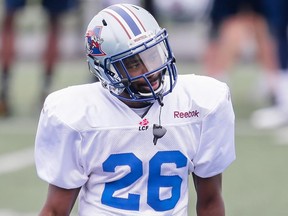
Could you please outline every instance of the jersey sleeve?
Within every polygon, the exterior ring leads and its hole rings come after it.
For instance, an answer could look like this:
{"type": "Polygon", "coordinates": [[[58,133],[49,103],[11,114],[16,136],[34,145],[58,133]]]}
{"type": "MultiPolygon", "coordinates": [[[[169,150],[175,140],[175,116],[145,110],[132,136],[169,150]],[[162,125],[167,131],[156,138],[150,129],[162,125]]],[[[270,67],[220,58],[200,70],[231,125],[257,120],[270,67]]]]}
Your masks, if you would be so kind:
{"type": "Polygon", "coordinates": [[[85,174],[81,161],[81,134],[67,125],[58,118],[53,112],[44,107],[41,113],[36,136],[35,143],[35,160],[37,173],[40,178],[49,183],[59,187],[68,189],[81,187],[86,182],[88,178],[85,174]]]}
{"type": "Polygon", "coordinates": [[[195,167],[193,172],[198,176],[205,178],[213,176],[223,172],[236,158],[235,151],[235,143],[234,139],[235,135],[235,117],[233,109],[230,95],[229,88],[225,84],[226,88],[224,94],[222,94],[219,101],[215,106],[204,118],[202,123],[201,134],[200,142],[197,151],[196,156],[193,161],[195,167]]]}

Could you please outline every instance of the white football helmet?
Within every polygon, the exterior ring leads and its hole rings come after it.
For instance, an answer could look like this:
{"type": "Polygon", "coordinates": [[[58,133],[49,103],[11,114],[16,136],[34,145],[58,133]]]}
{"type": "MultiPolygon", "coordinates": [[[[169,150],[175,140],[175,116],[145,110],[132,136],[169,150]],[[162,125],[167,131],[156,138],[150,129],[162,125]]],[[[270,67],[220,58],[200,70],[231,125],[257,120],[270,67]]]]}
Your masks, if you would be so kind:
{"type": "Polygon", "coordinates": [[[166,30],[160,28],[157,22],[151,14],[141,7],[129,4],[115,4],[104,9],[97,14],[91,21],[88,26],[86,34],[86,49],[89,68],[92,73],[98,77],[103,86],[109,90],[113,95],[123,100],[139,102],[152,102],[155,100],[162,102],[162,97],[173,91],[177,78],[177,71],[175,63],[175,59],[168,42],[168,35],[166,30]],[[131,73],[131,68],[137,67],[137,64],[144,65],[145,69],[141,74],[136,74],[131,73]],[[141,79],[141,85],[145,85],[145,88],[138,88],[138,83],[141,79]],[[157,87],[155,87],[155,77],[159,78],[157,87]],[[169,77],[163,75],[167,73],[169,77]],[[153,81],[150,77],[154,77],[153,81]]]}

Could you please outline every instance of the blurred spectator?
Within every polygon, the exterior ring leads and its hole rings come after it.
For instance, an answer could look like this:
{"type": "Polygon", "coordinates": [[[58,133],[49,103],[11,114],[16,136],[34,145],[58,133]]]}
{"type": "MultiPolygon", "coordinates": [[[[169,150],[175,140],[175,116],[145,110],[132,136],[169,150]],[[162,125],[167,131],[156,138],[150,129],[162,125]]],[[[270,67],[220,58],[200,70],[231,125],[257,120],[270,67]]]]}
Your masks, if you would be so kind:
{"type": "Polygon", "coordinates": [[[266,88],[266,92],[274,96],[274,93],[277,76],[277,66],[276,59],[275,44],[272,38],[267,21],[269,13],[269,9],[267,4],[267,0],[213,0],[210,13],[211,26],[210,33],[210,42],[204,59],[207,74],[221,80],[227,81],[227,72],[239,57],[244,48],[246,48],[253,43],[257,45],[257,57],[263,68],[266,88]]]}
{"type": "Polygon", "coordinates": [[[153,15],[156,20],[160,19],[159,18],[159,14],[157,13],[154,0],[144,0],[143,7],[153,15]]]}
{"type": "MultiPolygon", "coordinates": [[[[8,96],[9,92],[9,78],[11,71],[12,65],[15,60],[14,50],[15,36],[14,28],[16,16],[16,13],[26,5],[26,0],[4,0],[4,13],[2,35],[2,51],[1,55],[2,63],[1,73],[1,78],[0,111],[0,116],[8,116],[10,113],[9,100],[8,96]]],[[[58,51],[57,42],[59,31],[59,23],[61,14],[62,14],[68,10],[74,8],[78,5],[78,0],[42,0],[42,7],[46,10],[49,17],[49,32],[46,49],[43,57],[45,70],[44,73],[44,80],[41,92],[42,97],[41,100],[43,100],[49,92],[53,73],[55,64],[57,60],[58,56],[58,51]]]]}
{"type": "Polygon", "coordinates": [[[280,74],[275,93],[275,99],[276,104],[270,107],[258,110],[252,114],[251,120],[253,125],[257,128],[262,129],[271,129],[280,127],[288,125],[288,34],[287,36],[288,18],[287,14],[288,12],[288,0],[279,0],[275,1],[271,0],[265,0],[269,3],[268,7],[270,8],[270,24],[272,31],[274,37],[276,42],[278,58],[279,74],[280,74]]]}
{"type": "MultiPolygon", "coordinates": [[[[157,9],[157,13],[161,13],[161,17],[162,17],[166,20],[172,20],[178,22],[187,22],[200,20],[206,16],[207,10],[207,9],[210,5],[211,0],[204,0],[198,1],[184,0],[178,1],[180,0],[167,0],[163,1],[149,0],[145,0],[145,5],[149,4],[150,1],[154,3],[155,11],[155,13],[157,9]]],[[[146,6],[148,10],[150,8],[146,6]]]]}

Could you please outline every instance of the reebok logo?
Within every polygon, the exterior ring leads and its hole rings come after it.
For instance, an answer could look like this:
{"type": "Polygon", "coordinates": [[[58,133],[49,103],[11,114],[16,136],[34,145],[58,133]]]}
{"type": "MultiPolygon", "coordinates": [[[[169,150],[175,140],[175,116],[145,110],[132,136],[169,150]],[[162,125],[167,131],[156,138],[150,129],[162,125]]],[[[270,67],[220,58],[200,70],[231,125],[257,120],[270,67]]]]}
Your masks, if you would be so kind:
{"type": "Polygon", "coordinates": [[[186,118],[199,117],[199,111],[195,110],[193,111],[184,112],[178,111],[174,111],[174,118],[186,118]]]}

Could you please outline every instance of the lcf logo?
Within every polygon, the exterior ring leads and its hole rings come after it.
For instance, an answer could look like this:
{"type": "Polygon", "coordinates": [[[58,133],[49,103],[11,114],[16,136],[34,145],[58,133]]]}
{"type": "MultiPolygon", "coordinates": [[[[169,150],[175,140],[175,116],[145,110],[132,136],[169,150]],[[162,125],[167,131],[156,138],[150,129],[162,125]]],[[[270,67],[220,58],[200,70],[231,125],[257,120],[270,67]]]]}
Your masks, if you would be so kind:
{"type": "Polygon", "coordinates": [[[139,131],[144,131],[148,129],[149,125],[149,122],[146,118],[144,119],[140,122],[139,123],[139,131]]]}

